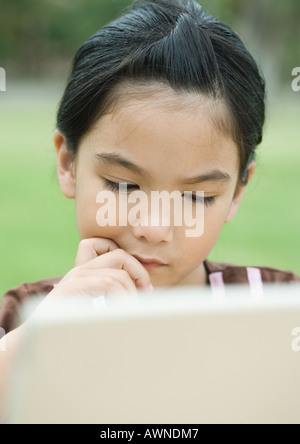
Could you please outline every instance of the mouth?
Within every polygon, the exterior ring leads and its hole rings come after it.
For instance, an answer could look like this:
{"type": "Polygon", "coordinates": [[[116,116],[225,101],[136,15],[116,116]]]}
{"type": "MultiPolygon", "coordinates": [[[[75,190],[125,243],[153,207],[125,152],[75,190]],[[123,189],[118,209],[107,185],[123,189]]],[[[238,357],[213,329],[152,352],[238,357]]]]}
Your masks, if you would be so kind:
{"type": "Polygon", "coordinates": [[[133,256],[147,269],[149,270],[153,270],[161,268],[167,265],[161,261],[155,258],[147,258],[140,256],[134,254],[133,256]]]}

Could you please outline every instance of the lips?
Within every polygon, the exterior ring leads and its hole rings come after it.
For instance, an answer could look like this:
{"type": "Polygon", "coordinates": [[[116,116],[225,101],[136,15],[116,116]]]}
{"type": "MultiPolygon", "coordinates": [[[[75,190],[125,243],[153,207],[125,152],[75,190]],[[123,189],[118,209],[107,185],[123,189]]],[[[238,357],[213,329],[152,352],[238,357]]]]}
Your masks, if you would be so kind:
{"type": "Polygon", "coordinates": [[[148,258],[137,255],[133,255],[145,268],[152,269],[161,267],[167,265],[158,259],[152,258],[148,258]]]}

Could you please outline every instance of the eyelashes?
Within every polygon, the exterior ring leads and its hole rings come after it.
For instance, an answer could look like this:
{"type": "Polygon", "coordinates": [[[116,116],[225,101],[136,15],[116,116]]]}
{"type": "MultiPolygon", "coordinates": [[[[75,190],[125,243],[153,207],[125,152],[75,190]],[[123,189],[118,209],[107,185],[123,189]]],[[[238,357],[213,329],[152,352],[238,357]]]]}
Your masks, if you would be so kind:
{"type": "MultiPolygon", "coordinates": [[[[114,182],[110,181],[107,179],[103,178],[103,181],[106,188],[114,192],[122,191],[122,187],[124,187],[123,192],[125,189],[125,184],[126,186],[127,192],[138,190],[139,190],[139,186],[121,182],[114,182]]],[[[205,205],[206,206],[212,206],[215,202],[217,197],[213,196],[207,197],[198,196],[195,194],[189,194],[185,193],[184,197],[189,198],[187,199],[192,200],[193,203],[201,203],[205,205]]]]}
{"type": "MultiPolygon", "coordinates": [[[[214,196],[206,197],[202,197],[194,195],[191,195],[192,201],[196,203],[201,203],[207,206],[211,206],[215,203],[216,197],[214,196]]],[[[187,197],[189,197],[188,195],[187,197]]]]}
{"type": "Polygon", "coordinates": [[[119,187],[121,192],[122,190],[122,189],[126,184],[127,190],[128,191],[133,191],[139,189],[139,186],[121,182],[113,182],[103,178],[105,186],[112,191],[119,191],[119,187]]]}

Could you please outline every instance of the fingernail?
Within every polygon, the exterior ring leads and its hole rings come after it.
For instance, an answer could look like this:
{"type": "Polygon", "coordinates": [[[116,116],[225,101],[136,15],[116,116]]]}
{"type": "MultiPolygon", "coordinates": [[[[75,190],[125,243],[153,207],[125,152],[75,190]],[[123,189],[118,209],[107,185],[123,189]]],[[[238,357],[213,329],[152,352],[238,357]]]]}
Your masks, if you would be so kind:
{"type": "Polygon", "coordinates": [[[149,288],[152,292],[154,289],[151,283],[150,282],[149,288]]]}

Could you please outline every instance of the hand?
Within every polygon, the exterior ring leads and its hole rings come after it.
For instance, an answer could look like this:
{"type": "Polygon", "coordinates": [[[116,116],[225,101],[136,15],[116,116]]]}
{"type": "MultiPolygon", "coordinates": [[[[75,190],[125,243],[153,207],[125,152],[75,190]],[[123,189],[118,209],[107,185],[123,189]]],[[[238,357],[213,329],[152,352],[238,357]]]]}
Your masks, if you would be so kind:
{"type": "Polygon", "coordinates": [[[71,295],[76,296],[97,296],[100,294],[114,294],[112,293],[137,295],[137,290],[149,290],[151,286],[150,277],[147,271],[138,260],[120,248],[115,242],[110,239],[100,238],[93,238],[84,240],[80,242],[75,262],[75,267],[66,275],[46,298],[58,297],[71,295]]]}

